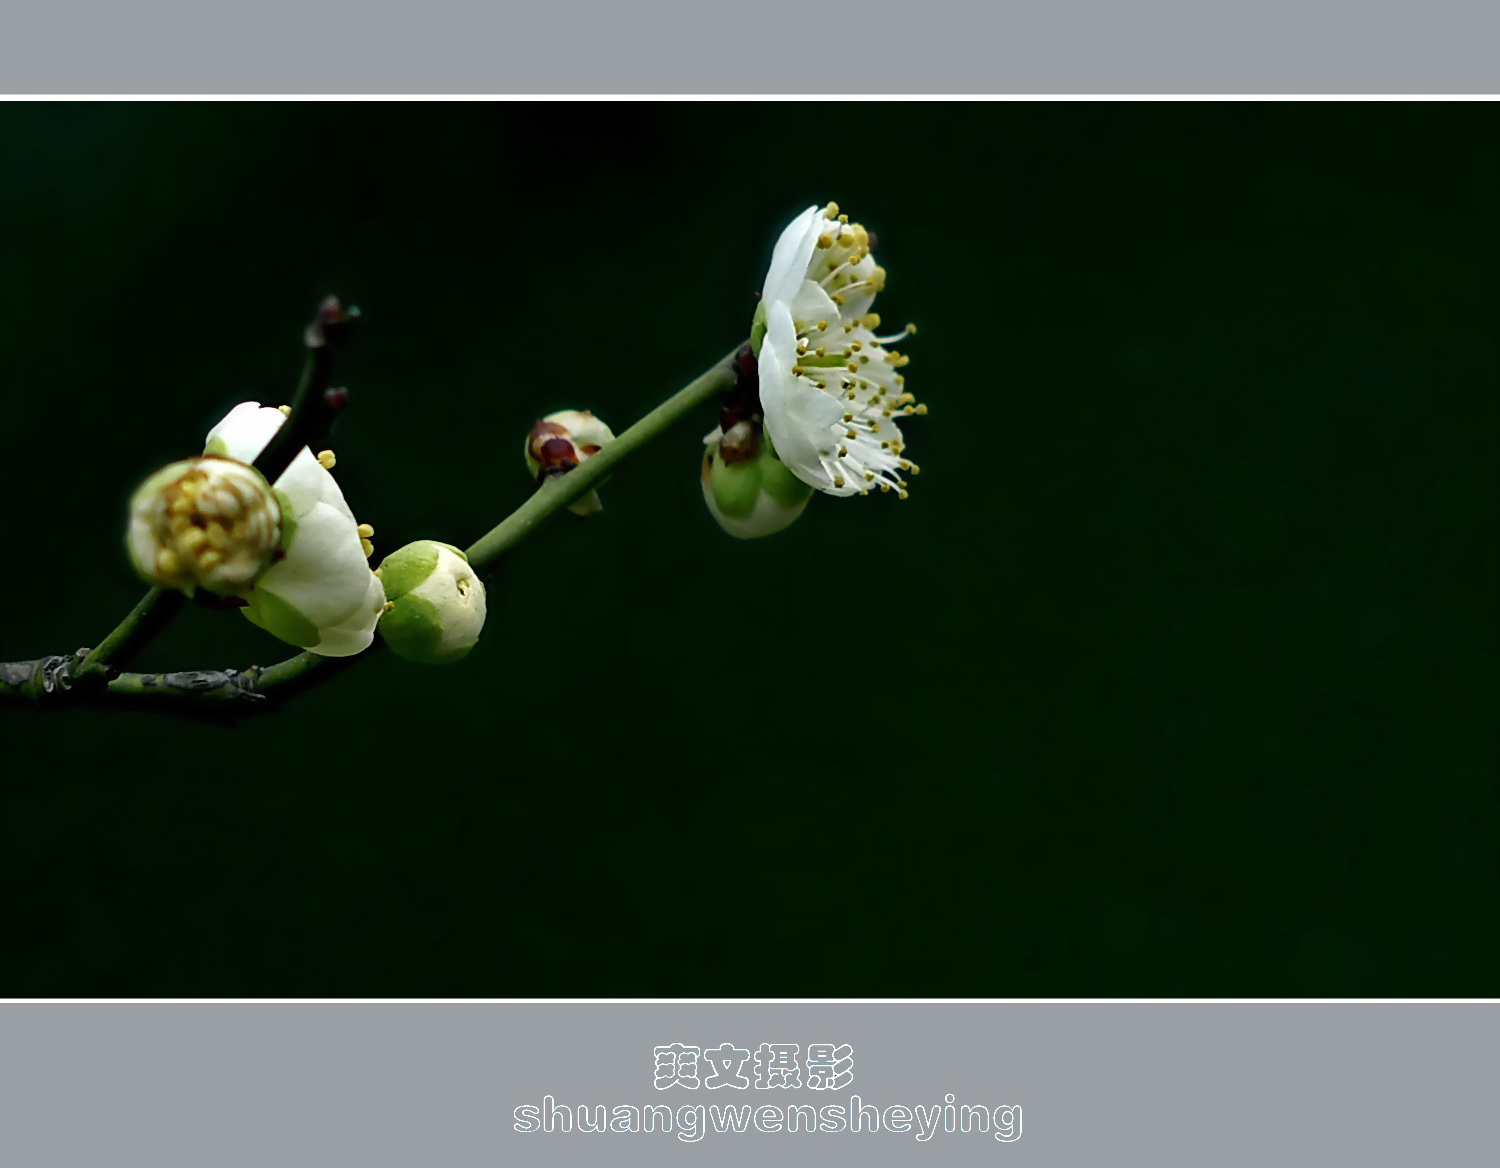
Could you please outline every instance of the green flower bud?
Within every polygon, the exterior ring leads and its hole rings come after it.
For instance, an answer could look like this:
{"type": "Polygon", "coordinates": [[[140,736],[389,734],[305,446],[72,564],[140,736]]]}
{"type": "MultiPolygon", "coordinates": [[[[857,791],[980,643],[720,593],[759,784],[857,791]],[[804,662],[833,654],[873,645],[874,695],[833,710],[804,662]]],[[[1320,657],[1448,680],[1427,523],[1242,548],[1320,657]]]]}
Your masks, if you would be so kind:
{"type": "Polygon", "coordinates": [[[439,664],[455,661],[465,656],[478,640],[486,614],[485,588],[460,549],[434,541],[421,539],[387,556],[377,573],[385,589],[386,604],[377,629],[395,654],[419,663],[439,664]]]}
{"type": "MultiPolygon", "coordinates": [[[[524,453],[529,474],[539,483],[545,477],[564,474],[580,466],[615,438],[612,430],[589,411],[565,410],[552,413],[537,421],[527,437],[524,453]]],[[[581,517],[603,509],[596,490],[591,491],[569,505],[569,510],[581,517]]]]}
{"type": "Polygon", "coordinates": [[[751,539],[773,534],[791,525],[802,513],[813,490],[796,478],[776,457],[772,443],[757,420],[738,420],[727,432],[717,429],[705,439],[706,446],[700,478],[707,507],[722,529],[736,538],[751,539]]]}

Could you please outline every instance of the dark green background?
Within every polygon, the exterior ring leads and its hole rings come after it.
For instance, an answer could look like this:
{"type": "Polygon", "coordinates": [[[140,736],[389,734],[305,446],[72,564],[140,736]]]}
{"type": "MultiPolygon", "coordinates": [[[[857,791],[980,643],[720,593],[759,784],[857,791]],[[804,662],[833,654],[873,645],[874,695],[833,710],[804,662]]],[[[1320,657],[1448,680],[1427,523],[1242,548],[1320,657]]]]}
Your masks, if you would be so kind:
{"type": "MultiPolygon", "coordinates": [[[[528,493],[518,447],[532,419],[557,407],[591,407],[619,430],[743,336],[775,233],[804,204],[833,198],[878,234],[887,321],[919,321],[908,382],[932,411],[907,429],[922,474],[909,499],[817,500],[789,533],[749,545],[723,537],[704,511],[696,476],[706,409],[617,473],[596,521],[558,519],[499,572],[482,645],[460,666],[428,669],[379,654],[273,715],[230,727],[117,711],[3,709],[3,993],[15,995],[1493,995],[1500,824],[1496,774],[1496,142],[1493,106],[1437,104],[771,105],[12,105],[0,110],[0,327],[5,501],[0,658],[63,652],[98,640],[141,593],[119,550],[126,493],[145,472],[198,448],[206,428],[237,400],[286,401],[300,365],[299,330],[320,296],[334,290],[365,311],[361,341],[338,370],[354,397],[334,439],[343,489],[385,553],[416,536],[469,543],[528,493]]],[[[236,616],[192,609],[142,659],[161,668],[244,666],[290,653],[236,616]]]]}

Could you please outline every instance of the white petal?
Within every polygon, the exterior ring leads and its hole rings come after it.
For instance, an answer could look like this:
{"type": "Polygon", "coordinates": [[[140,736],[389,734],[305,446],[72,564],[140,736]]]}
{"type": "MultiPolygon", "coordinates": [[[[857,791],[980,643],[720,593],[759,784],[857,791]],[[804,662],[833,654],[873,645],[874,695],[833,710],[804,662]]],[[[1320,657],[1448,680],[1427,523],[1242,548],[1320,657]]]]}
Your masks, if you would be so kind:
{"type": "Polygon", "coordinates": [[[824,321],[836,324],[842,320],[841,311],[823,288],[813,281],[804,279],[790,306],[794,325],[806,326],[806,330],[815,330],[818,323],[824,321]]]}
{"type": "Polygon", "coordinates": [[[759,360],[760,395],[766,429],[770,435],[778,458],[802,481],[820,490],[834,491],[832,479],[819,456],[835,448],[833,427],[842,418],[841,402],[792,373],[797,339],[789,308],[785,303],[768,304],[767,323],[768,329],[759,360]]]}
{"type": "Polygon", "coordinates": [[[310,450],[304,446],[273,485],[288,497],[295,515],[299,518],[320,502],[347,516],[352,523],[354,518],[333,475],[319,463],[310,450]]]}
{"type": "Polygon", "coordinates": [[[246,402],[238,405],[211,429],[207,437],[206,452],[221,454],[245,463],[253,463],[286,419],[279,409],[263,407],[257,402],[246,402]]]}
{"type": "Polygon", "coordinates": [[[353,518],[347,511],[321,501],[308,510],[297,514],[293,539],[283,559],[273,564],[261,577],[256,586],[272,592],[299,611],[309,621],[320,629],[335,625],[350,615],[367,595],[370,571],[353,518]]]}
{"type": "Polygon", "coordinates": [[[370,580],[364,600],[345,620],[336,625],[320,629],[320,641],[309,648],[311,652],[330,657],[352,656],[368,648],[373,639],[376,625],[385,603],[385,594],[379,578],[370,573],[370,580]]]}
{"type": "Polygon", "coordinates": [[[805,278],[819,232],[820,212],[816,206],[810,206],[795,218],[784,230],[776,243],[762,292],[762,299],[768,306],[772,303],[791,300],[805,278]]]}

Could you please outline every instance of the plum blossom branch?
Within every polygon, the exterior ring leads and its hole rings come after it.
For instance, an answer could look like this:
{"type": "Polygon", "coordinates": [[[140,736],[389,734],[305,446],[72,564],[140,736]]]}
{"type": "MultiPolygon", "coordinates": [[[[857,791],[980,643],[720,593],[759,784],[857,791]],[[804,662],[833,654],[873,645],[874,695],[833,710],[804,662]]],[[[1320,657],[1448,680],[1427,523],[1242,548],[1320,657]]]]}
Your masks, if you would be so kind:
{"type": "MultiPolygon", "coordinates": [[[[122,647],[139,648],[139,633],[180,594],[153,589],[98,648],[69,655],[0,664],[0,698],[32,700],[85,697],[92,701],[148,703],[153,706],[173,705],[185,712],[208,709],[252,711],[272,705],[265,700],[274,690],[280,697],[329,678],[360,657],[330,658],[306,651],[272,666],[222,670],[151,673],[119,672],[109,667],[122,659],[122,647]]],[[[734,361],[738,346],[570,473],[546,479],[528,500],[465,551],[475,571],[488,570],[553,514],[595,489],[616,465],[715,396],[734,387],[737,376],[734,361]]],[[[318,393],[315,367],[308,393],[318,393]]]]}
{"type": "MultiPolygon", "coordinates": [[[[329,389],[334,356],[349,346],[359,314],[358,307],[344,308],[338,298],[330,295],[321,302],[317,314],[303,332],[307,356],[287,421],[255,463],[270,482],[276,480],[303,445],[313,446],[321,441],[348,398],[344,390],[329,389]]],[[[105,683],[170,623],[186,603],[186,597],[178,591],[153,586],[105,638],[68,669],[71,685],[87,688],[105,683]]],[[[0,685],[0,695],[10,692],[0,685]]]]}

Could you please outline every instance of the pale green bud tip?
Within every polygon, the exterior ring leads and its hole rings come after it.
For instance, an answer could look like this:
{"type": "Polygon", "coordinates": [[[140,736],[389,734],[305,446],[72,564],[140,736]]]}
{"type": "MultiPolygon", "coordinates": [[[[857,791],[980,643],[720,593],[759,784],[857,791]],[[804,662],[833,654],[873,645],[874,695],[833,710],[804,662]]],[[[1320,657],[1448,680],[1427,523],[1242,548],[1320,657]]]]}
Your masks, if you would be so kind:
{"type": "MultiPolygon", "coordinates": [[[[539,483],[545,478],[565,474],[581,465],[615,438],[611,429],[588,410],[564,410],[552,413],[538,420],[527,436],[524,451],[528,474],[539,483]]],[[[568,506],[576,515],[587,515],[602,509],[597,493],[592,490],[568,506]]]]}
{"type": "Polygon", "coordinates": [[[281,541],[281,510],[273,491],[257,470],[236,460],[212,455],[175,462],[150,476],[136,491],[131,502],[127,544],[137,572],[158,587],[178,589],[190,595],[199,588],[227,596],[246,592],[267,568],[281,541]]]}
{"type": "Polygon", "coordinates": [[[735,538],[750,539],[770,535],[787,528],[800,517],[813,490],[798,480],[776,457],[770,442],[757,423],[741,420],[727,434],[717,430],[709,437],[701,469],[701,481],[706,505],[720,527],[735,538]]]}
{"type": "Polygon", "coordinates": [[[459,660],[477,643],[486,615],[485,588],[461,549],[436,541],[422,540],[404,546],[386,558],[378,571],[387,599],[378,627],[381,635],[395,654],[416,662],[436,664],[459,660]]]}

